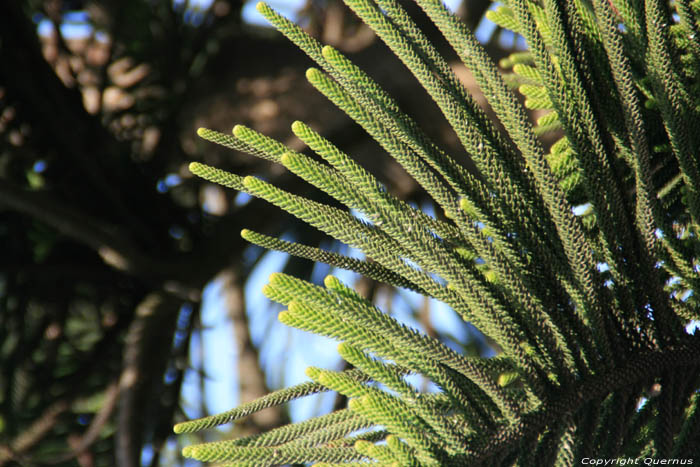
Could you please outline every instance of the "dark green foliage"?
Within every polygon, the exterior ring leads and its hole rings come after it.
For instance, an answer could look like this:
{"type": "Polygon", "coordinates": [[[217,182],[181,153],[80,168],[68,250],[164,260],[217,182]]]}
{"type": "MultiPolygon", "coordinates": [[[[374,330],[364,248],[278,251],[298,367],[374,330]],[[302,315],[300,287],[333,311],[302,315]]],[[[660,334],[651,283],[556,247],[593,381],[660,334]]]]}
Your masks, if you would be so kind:
{"type": "Polygon", "coordinates": [[[312,84],[359,124],[420,183],[445,214],[435,219],[389,194],[378,181],[333,144],[299,121],[292,131],[327,163],[318,162],[248,129],[236,126],[233,137],[201,129],[207,139],[275,161],[370,220],[363,221],[344,210],[291,194],[253,177],[244,178],[193,162],[190,169],[201,177],[263,198],[348,245],[363,250],[370,262],[245,231],[242,236],[256,244],[346,269],[441,300],[490,338],[502,352],[492,359],[460,355],[434,339],[402,325],[330,275],[323,288],[286,275],[274,274],[263,292],[289,308],[278,317],[285,324],[340,340],[339,354],[357,369],[340,373],[310,367],[307,374],[315,382],[284,390],[225,414],[177,425],[177,433],[204,429],[313,392],[330,389],[351,398],[347,409],[251,438],[188,447],[183,454],[202,460],[225,460],[262,465],[291,462],[351,463],[373,461],[383,465],[573,465],[584,457],[643,457],[699,459],[698,390],[700,386],[700,340],[685,330],[690,321],[698,318],[700,179],[697,152],[700,142],[699,36],[699,2],[577,0],[572,2],[510,0],[488,15],[495,22],[524,36],[530,48],[500,62],[513,73],[501,74],[469,30],[437,0],[417,0],[473,74],[508,136],[501,134],[455,78],[448,65],[395,0],[346,0],[347,5],[392,49],[439,106],[479,171],[470,173],[432,142],[379,86],[335,49],[325,47],[262,3],[257,7],[276,27],[320,65],[306,74],[312,84]],[[439,387],[438,393],[421,393],[403,379],[408,372],[423,375],[439,387]],[[549,111],[533,125],[511,89],[518,88],[528,109],[549,111]],[[539,136],[555,131],[558,139],[548,149],[539,136]],[[353,431],[373,427],[374,431],[352,438],[353,431]]]}

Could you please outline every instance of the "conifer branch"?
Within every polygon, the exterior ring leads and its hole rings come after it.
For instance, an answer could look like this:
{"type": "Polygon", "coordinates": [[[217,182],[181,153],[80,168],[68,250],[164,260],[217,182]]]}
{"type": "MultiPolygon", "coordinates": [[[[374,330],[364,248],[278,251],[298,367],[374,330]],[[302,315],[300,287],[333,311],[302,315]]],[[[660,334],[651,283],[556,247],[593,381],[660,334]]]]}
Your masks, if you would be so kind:
{"type": "Polygon", "coordinates": [[[239,447],[226,442],[217,442],[190,446],[183,449],[183,456],[204,462],[221,461],[233,461],[242,462],[251,461],[260,466],[268,466],[309,461],[328,462],[340,462],[366,460],[367,458],[356,450],[351,448],[307,447],[291,447],[287,448],[269,447],[239,447]]]}
{"type": "Polygon", "coordinates": [[[469,461],[483,461],[498,452],[507,449],[519,440],[522,436],[535,432],[565,414],[569,413],[572,407],[579,407],[585,402],[618,390],[639,381],[643,381],[663,370],[671,370],[681,367],[694,367],[700,363],[700,342],[695,339],[683,344],[663,351],[647,352],[633,357],[625,365],[598,376],[593,376],[583,382],[573,391],[564,393],[552,400],[545,402],[540,409],[523,417],[521,421],[492,436],[483,448],[479,449],[479,454],[469,457],[469,461]]]}
{"type": "Polygon", "coordinates": [[[665,5],[656,0],[646,0],[645,5],[646,21],[649,46],[649,60],[648,70],[655,92],[655,96],[664,119],[666,129],[673,152],[678,161],[684,180],[689,213],[694,223],[698,224],[700,220],[700,195],[697,190],[700,185],[700,170],[697,160],[693,155],[690,145],[692,140],[686,120],[679,115],[682,109],[689,107],[683,102],[691,102],[689,92],[682,82],[676,71],[672,58],[672,52],[668,32],[671,20],[670,15],[665,5]],[[661,75],[657,70],[669,70],[661,75]]]}
{"type": "Polygon", "coordinates": [[[277,162],[275,158],[267,155],[267,154],[249,145],[235,136],[223,134],[214,130],[203,128],[199,128],[197,131],[198,136],[204,139],[229,148],[254,155],[258,157],[277,162]]]}
{"type": "MultiPolygon", "coordinates": [[[[174,428],[175,433],[191,433],[231,422],[269,407],[280,405],[293,400],[309,395],[327,391],[328,389],[316,383],[308,382],[276,391],[267,395],[239,406],[229,411],[213,416],[206,417],[196,420],[179,423],[174,428]]],[[[362,379],[367,377],[357,370],[348,370],[348,374],[353,377],[362,379]]]]}
{"type": "Polygon", "coordinates": [[[365,261],[324,250],[267,236],[259,233],[244,229],[241,233],[242,237],[248,241],[264,248],[288,253],[295,256],[327,264],[331,266],[353,271],[383,283],[412,290],[424,295],[428,294],[424,290],[399,275],[375,262],[365,261]]]}
{"type": "MultiPolygon", "coordinates": [[[[346,434],[372,426],[371,422],[347,410],[339,410],[329,414],[313,418],[302,422],[290,424],[276,428],[267,432],[230,441],[237,446],[254,447],[283,446],[288,447],[296,446],[305,447],[312,447],[343,438],[346,434]]],[[[345,374],[345,376],[353,380],[353,376],[345,374]]]]}
{"type": "Polygon", "coordinates": [[[242,177],[194,162],[190,170],[206,179],[260,197],[364,254],[366,261],[244,230],[241,236],[258,245],[343,268],[441,300],[492,340],[502,354],[493,358],[468,357],[400,323],[330,275],[322,287],[282,274],[273,274],[262,293],[288,308],[277,316],[284,324],[340,341],[339,354],[357,369],[343,372],[309,368],[310,383],[283,390],[220,415],[178,425],[176,432],[190,432],[234,420],[263,408],[324,390],[334,390],[351,399],[347,409],[250,437],[186,448],[185,455],[204,460],[234,460],[239,465],[318,461],[323,465],[359,465],[370,460],[380,465],[568,465],[594,452],[602,456],[676,456],[697,443],[699,343],[683,327],[699,315],[696,297],[700,171],[690,149],[700,141],[690,126],[698,120],[700,88],[694,83],[700,58],[700,9],[690,1],[574,0],[570,2],[508,0],[487,17],[526,38],[529,49],[500,61],[513,72],[503,77],[470,31],[437,0],[417,1],[472,73],[508,135],[502,135],[470,97],[437,50],[396,0],[345,0],[349,7],[377,33],[432,97],[474,161],[479,173],[469,172],[431,140],[387,92],[336,49],[323,45],[263,3],[257,9],[321,67],[306,71],[309,82],[364,129],[410,174],[444,212],[445,220],[427,214],[389,194],[381,183],[330,141],[299,121],[291,130],[326,162],[319,162],[249,128],[235,126],[232,136],[200,129],[203,138],[278,163],[339,201],[348,211],[307,199],[252,177],[242,177]],[[407,374],[419,374],[437,386],[435,393],[422,393],[405,380],[407,374]],[[561,131],[547,154],[539,135],[561,131]],[[546,110],[533,127],[525,108],[546,110]],[[571,206],[588,206],[584,214],[574,214],[571,206]],[[526,97],[523,108],[511,89],[526,97]]]}

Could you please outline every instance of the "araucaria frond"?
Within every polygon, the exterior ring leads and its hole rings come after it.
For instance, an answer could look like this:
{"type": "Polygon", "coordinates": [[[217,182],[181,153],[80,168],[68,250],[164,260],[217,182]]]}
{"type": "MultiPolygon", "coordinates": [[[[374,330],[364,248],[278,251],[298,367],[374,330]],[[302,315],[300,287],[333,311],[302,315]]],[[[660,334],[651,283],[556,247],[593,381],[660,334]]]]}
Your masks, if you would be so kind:
{"type": "Polygon", "coordinates": [[[356,122],[417,181],[445,215],[432,216],[394,196],[350,156],[302,122],[294,122],[291,129],[319,158],[297,152],[248,128],[236,126],[231,136],[203,129],[198,133],[208,140],[273,161],[332,196],[342,207],[311,200],[253,177],[242,177],[197,163],[190,165],[193,174],[264,199],[367,256],[362,260],[245,230],[243,236],[255,244],[364,274],[370,278],[442,301],[486,336],[500,352],[493,359],[463,355],[434,338],[407,327],[331,275],[321,287],[284,274],[273,274],[263,293],[288,308],[278,316],[284,324],[339,340],[339,353],[354,369],[340,372],[311,368],[306,372],[313,382],[282,390],[220,415],[176,425],[178,434],[229,422],[264,408],[321,391],[334,390],[350,399],[347,409],[250,437],[187,447],[183,455],[205,461],[228,461],[243,465],[291,463],[409,465],[573,465],[585,458],[671,458],[684,465],[700,460],[700,333],[692,334],[690,324],[699,319],[700,249],[700,2],[645,0],[506,0],[486,16],[525,39],[528,48],[502,60],[500,71],[468,28],[438,0],[415,0],[474,76],[500,124],[493,123],[457,79],[448,64],[397,0],[344,0],[406,66],[438,106],[476,167],[472,172],[440,148],[374,80],[334,48],[325,46],[262,2],[257,10],[319,65],[306,73],[310,83],[356,122]],[[407,382],[408,374],[421,374],[438,388],[424,393],[407,382]],[[529,109],[543,112],[533,126],[529,109]]]}

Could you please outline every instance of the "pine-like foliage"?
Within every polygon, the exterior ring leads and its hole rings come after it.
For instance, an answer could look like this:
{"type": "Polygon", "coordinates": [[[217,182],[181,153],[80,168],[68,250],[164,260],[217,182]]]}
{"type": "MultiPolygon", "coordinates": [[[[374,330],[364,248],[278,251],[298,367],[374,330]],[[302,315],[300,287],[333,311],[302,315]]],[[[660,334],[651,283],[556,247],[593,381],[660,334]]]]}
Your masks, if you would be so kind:
{"type": "Polygon", "coordinates": [[[183,454],[194,459],[256,466],[287,463],[415,465],[571,465],[585,457],[643,457],[700,460],[700,334],[686,331],[689,322],[700,318],[697,290],[700,282],[700,158],[700,2],[647,0],[507,0],[489,15],[494,22],[523,36],[529,48],[502,61],[501,73],[469,30],[437,0],[416,0],[474,76],[507,135],[499,131],[461,85],[445,61],[396,0],[344,0],[347,5],[390,47],[435,101],[478,169],[470,173],[432,141],[385,91],[338,51],[322,45],[262,2],[257,10],[320,65],[306,73],[310,83],[366,130],[414,178],[445,214],[434,218],[396,198],[352,158],[300,121],[291,130],[326,162],[318,162],[248,128],[236,125],[231,136],[203,129],[198,133],[205,139],[276,162],[346,205],[344,210],[289,193],[252,176],[245,178],[197,163],[190,168],[198,176],[267,200],[338,240],[365,253],[365,261],[245,230],[243,236],[255,244],[358,272],[377,280],[443,301],[492,340],[501,352],[494,358],[467,357],[396,321],[332,276],[322,287],[276,273],[262,292],[288,308],[278,318],[290,326],[338,339],[340,355],[355,368],[342,372],[309,368],[310,382],[282,390],[219,415],[176,425],[176,433],[193,432],[235,420],[264,408],[321,391],[334,390],[350,398],[346,409],[250,437],[186,447],[183,454]],[[423,374],[440,390],[423,394],[406,381],[407,374],[423,374]],[[548,151],[539,136],[557,130],[561,137],[548,151]],[[526,108],[550,110],[534,126],[526,108]],[[514,88],[526,98],[524,109],[514,88]]]}

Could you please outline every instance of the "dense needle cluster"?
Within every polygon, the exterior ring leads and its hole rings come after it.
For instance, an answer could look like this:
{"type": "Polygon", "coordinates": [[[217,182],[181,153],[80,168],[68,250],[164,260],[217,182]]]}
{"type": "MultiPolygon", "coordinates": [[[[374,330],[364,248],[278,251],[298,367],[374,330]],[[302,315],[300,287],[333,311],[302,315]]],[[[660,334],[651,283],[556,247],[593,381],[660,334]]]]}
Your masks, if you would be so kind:
{"type": "Polygon", "coordinates": [[[337,199],[344,210],[285,191],[255,177],[243,177],[195,162],[189,168],[198,176],[270,202],[365,255],[362,260],[246,230],[241,234],[252,243],[342,268],[440,300],[491,339],[501,352],[494,358],[465,356],[393,319],[333,276],[321,287],[284,274],[274,274],[262,293],[287,307],[278,317],[284,324],[339,340],[338,352],[354,369],[340,372],[309,367],[310,382],[276,392],[219,415],[176,425],[176,433],[193,432],[239,419],[254,412],[320,391],[336,391],[350,398],[346,409],[249,437],[186,447],[185,457],[250,466],[313,462],[319,465],[572,465],[581,457],[643,457],[696,459],[700,457],[700,338],[685,330],[690,321],[700,319],[697,291],[700,280],[700,157],[700,2],[647,0],[507,0],[487,15],[494,22],[523,36],[529,47],[501,61],[501,72],[465,25],[436,0],[416,0],[474,76],[507,135],[502,134],[460,84],[447,63],[396,0],[344,0],[347,5],[389,46],[435,101],[478,169],[472,174],[437,146],[379,85],[335,49],[321,44],[262,2],[257,10],[319,65],[306,73],[310,83],[366,130],[413,177],[445,214],[435,218],[393,196],[350,156],[300,121],[291,130],[325,162],[319,162],[248,128],[236,125],[231,136],[203,128],[198,132],[204,139],[275,162],[337,199]],[[440,390],[422,393],[405,380],[408,374],[421,374],[440,390]],[[559,137],[548,149],[540,137],[552,131],[559,137]],[[527,109],[547,110],[533,126],[527,109]],[[515,89],[526,98],[521,106],[515,89]]]}

